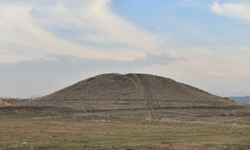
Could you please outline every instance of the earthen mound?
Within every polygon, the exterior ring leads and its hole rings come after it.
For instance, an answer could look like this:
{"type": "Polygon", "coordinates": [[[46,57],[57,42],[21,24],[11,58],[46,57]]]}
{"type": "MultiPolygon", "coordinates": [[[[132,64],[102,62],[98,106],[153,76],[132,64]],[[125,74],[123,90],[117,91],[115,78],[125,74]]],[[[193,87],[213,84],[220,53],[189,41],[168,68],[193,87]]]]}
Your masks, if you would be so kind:
{"type": "Polygon", "coordinates": [[[194,87],[181,83],[180,83],[168,78],[146,74],[128,74],[124,75],[120,74],[102,74],[79,82],[49,95],[23,103],[16,104],[14,107],[20,106],[25,107],[48,107],[70,109],[77,111],[96,111],[119,110],[152,109],[182,108],[230,108],[243,107],[243,106],[228,99],[213,95],[194,87]]]}

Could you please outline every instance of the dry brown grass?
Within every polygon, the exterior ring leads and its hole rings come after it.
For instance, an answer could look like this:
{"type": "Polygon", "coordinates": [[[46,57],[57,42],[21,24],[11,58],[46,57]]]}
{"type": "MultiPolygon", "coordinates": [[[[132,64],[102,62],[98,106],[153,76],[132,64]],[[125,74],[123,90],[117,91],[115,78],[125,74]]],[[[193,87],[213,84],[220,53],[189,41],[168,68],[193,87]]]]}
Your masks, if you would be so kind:
{"type": "Polygon", "coordinates": [[[87,149],[128,149],[132,150],[153,149],[204,149],[221,149],[228,150],[239,149],[246,150],[250,149],[250,125],[226,124],[220,124],[210,123],[173,121],[169,119],[152,119],[141,116],[112,116],[108,118],[94,117],[67,118],[58,116],[54,117],[30,115],[2,114],[0,117],[0,149],[12,150],[17,149],[25,150],[28,149],[66,149],[64,150],[72,149],[76,150],[87,149]],[[23,145],[22,140],[28,143],[27,145],[23,145]]]}

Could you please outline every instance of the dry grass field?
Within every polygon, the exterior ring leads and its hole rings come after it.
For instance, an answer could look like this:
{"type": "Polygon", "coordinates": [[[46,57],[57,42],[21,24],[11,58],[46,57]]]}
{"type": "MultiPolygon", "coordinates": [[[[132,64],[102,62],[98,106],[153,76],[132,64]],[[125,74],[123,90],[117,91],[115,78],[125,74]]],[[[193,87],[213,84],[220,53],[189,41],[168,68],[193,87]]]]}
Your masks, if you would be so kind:
{"type": "Polygon", "coordinates": [[[160,119],[153,119],[141,116],[121,115],[112,115],[108,117],[98,117],[90,116],[86,117],[72,118],[65,116],[44,116],[31,114],[4,113],[0,115],[0,150],[26,150],[33,149],[40,150],[44,149],[65,150],[86,150],[90,149],[97,150],[116,150],[134,150],[157,149],[167,150],[173,149],[186,150],[184,149],[197,150],[195,149],[204,150],[220,149],[225,150],[250,150],[250,125],[242,124],[228,124],[216,123],[194,122],[177,121],[159,118],[160,119]]]}

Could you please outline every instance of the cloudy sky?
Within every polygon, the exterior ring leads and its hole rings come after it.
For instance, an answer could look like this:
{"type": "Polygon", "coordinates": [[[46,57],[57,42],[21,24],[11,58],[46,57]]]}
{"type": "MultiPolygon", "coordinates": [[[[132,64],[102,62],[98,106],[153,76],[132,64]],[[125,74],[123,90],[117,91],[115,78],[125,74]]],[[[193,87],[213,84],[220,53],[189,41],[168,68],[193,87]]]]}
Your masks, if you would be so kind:
{"type": "Polygon", "coordinates": [[[209,92],[223,96],[250,95],[250,0],[174,0],[170,1],[162,0],[56,0],[0,0],[0,96],[27,97],[34,95],[45,95],[92,76],[104,73],[147,73],[167,77],[199,88],[209,92]]]}

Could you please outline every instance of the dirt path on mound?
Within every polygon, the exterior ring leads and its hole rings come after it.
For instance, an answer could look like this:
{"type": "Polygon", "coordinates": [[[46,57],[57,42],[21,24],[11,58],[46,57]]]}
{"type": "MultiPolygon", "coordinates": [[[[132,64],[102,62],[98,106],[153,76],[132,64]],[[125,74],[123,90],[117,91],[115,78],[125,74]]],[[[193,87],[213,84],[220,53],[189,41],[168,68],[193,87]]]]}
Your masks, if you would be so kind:
{"type": "Polygon", "coordinates": [[[153,107],[153,95],[149,89],[147,84],[143,79],[142,75],[138,74],[137,75],[137,76],[146,93],[147,95],[147,107],[149,108],[149,112],[151,116],[151,117],[155,118],[159,118],[159,116],[156,112],[153,107]]]}

